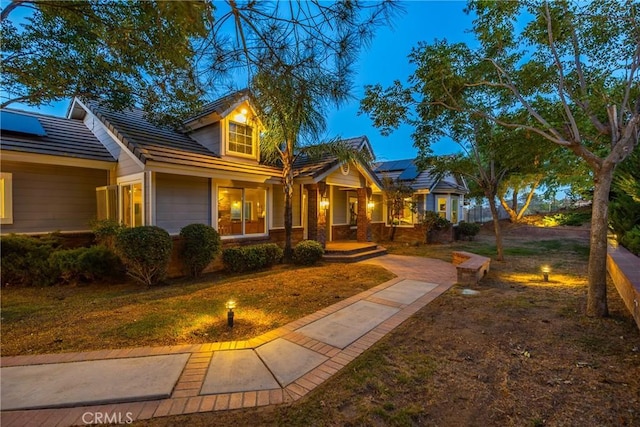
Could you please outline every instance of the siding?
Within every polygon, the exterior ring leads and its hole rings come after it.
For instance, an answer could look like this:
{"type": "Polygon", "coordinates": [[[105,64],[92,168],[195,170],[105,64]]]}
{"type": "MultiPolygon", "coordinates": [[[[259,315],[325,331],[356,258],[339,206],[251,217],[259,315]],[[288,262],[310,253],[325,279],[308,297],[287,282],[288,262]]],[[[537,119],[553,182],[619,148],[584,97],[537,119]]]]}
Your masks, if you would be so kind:
{"type": "Polygon", "coordinates": [[[209,179],[205,178],[157,173],[156,178],[156,225],[166,230],[171,234],[178,234],[181,228],[192,223],[200,223],[211,225],[211,196],[209,179]]]}
{"type": "Polygon", "coordinates": [[[365,186],[365,183],[357,169],[353,164],[351,164],[349,174],[345,176],[341,171],[341,167],[328,176],[326,180],[327,184],[359,188],[365,186]]]}
{"type": "Polygon", "coordinates": [[[62,166],[9,162],[2,162],[2,171],[13,173],[13,224],[3,224],[1,233],[44,233],[58,231],[82,231],[91,229],[90,222],[97,217],[96,187],[108,185],[108,171],[62,166]]]}
{"type": "MultiPolygon", "coordinates": [[[[273,185],[272,192],[272,203],[273,207],[272,220],[273,228],[284,228],[284,198],[283,187],[280,185],[273,185]]],[[[294,185],[294,192],[292,202],[293,227],[301,226],[301,187],[298,185],[294,185]]]]}
{"type": "Polygon", "coordinates": [[[342,191],[336,188],[333,188],[333,200],[331,200],[332,218],[332,224],[347,224],[347,191],[342,191]]]}
{"type": "Polygon", "coordinates": [[[221,150],[220,143],[221,143],[220,122],[215,122],[215,123],[205,126],[196,130],[189,135],[199,143],[211,151],[216,154],[220,154],[221,150]]]}
{"type": "Polygon", "coordinates": [[[435,198],[434,194],[430,194],[432,193],[428,194],[427,193],[426,204],[426,210],[429,211],[435,211],[435,198]]]}
{"type": "Polygon", "coordinates": [[[384,221],[383,213],[385,208],[382,195],[372,195],[372,200],[374,204],[373,209],[371,213],[371,222],[379,222],[384,221]]]}
{"type": "Polygon", "coordinates": [[[116,172],[116,177],[120,177],[142,172],[143,170],[137,162],[133,159],[131,154],[126,150],[121,149],[120,145],[111,137],[102,123],[91,114],[86,114],[84,121],[85,125],[89,128],[96,137],[118,161],[116,172]]]}

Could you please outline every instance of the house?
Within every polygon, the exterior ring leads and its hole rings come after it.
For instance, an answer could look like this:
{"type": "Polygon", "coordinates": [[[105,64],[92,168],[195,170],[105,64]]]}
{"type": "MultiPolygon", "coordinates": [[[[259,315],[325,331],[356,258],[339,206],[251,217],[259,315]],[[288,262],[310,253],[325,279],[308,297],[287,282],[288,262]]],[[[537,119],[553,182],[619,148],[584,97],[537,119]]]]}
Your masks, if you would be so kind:
{"type": "Polygon", "coordinates": [[[422,232],[419,226],[420,220],[425,211],[432,211],[456,225],[463,219],[463,208],[465,200],[465,195],[469,193],[469,189],[463,177],[451,174],[439,176],[429,170],[419,170],[413,159],[381,162],[375,165],[374,171],[381,181],[389,180],[401,183],[413,189],[413,195],[405,200],[405,205],[402,212],[396,212],[396,218],[389,212],[385,212],[385,226],[390,226],[392,220],[396,219],[396,235],[400,240],[404,236],[406,240],[419,240],[416,235],[422,232]]]}
{"type": "MultiPolygon", "coordinates": [[[[236,92],[204,106],[201,112],[188,119],[180,131],[150,123],[142,110],[111,111],[94,101],[72,100],[66,119],[6,109],[2,111],[0,176],[2,234],[15,233],[43,234],[49,232],[88,233],[92,219],[112,218],[128,226],[157,225],[176,237],[181,228],[192,223],[204,223],[216,228],[225,243],[244,243],[262,241],[282,242],[284,238],[284,194],[281,182],[281,168],[262,163],[258,139],[261,125],[246,93],[236,92]]],[[[293,222],[294,240],[311,239],[327,242],[346,240],[370,241],[388,223],[380,177],[397,174],[402,179],[411,175],[411,161],[380,163],[374,172],[368,164],[355,161],[345,163],[328,154],[318,159],[299,155],[294,165],[293,222]]],[[[466,187],[460,181],[445,179],[431,182],[428,174],[416,172],[412,180],[418,200],[424,200],[424,209],[442,208],[438,212],[455,221],[466,187]]],[[[366,136],[343,140],[350,148],[365,151],[373,158],[373,151],[366,136]]],[[[416,219],[407,217],[407,225],[415,224],[416,219]]]]}

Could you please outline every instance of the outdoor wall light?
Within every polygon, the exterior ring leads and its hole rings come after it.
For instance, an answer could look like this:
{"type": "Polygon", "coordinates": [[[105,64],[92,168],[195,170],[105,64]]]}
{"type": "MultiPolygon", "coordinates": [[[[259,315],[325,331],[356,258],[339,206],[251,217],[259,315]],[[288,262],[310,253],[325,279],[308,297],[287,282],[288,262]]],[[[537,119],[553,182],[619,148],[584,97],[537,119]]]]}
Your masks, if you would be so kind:
{"type": "Polygon", "coordinates": [[[551,269],[549,266],[545,265],[543,266],[542,266],[541,270],[543,274],[543,280],[546,282],[550,281],[549,280],[549,274],[551,270],[551,269]]]}
{"type": "Polygon", "coordinates": [[[234,314],[233,310],[236,306],[236,302],[233,300],[228,300],[225,305],[228,310],[227,317],[228,323],[228,327],[233,327],[234,323],[234,314]]]}
{"type": "Polygon", "coordinates": [[[322,197],[320,203],[320,208],[325,210],[328,209],[329,205],[329,201],[328,198],[322,197]]]}
{"type": "Polygon", "coordinates": [[[375,206],[375,203],[373,201],[369,201],[371,202],[368,202],[367,207],[369,210],[373,210],[375,206]]]}

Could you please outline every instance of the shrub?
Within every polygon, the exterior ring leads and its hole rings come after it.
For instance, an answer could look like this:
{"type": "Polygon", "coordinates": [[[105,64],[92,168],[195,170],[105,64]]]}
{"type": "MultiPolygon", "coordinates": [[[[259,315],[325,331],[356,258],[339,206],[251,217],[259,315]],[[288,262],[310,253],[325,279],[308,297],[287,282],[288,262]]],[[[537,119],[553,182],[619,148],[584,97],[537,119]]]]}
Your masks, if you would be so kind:
{"type": "Polygon", "coordinates": [[[222,251],[222,257],[223,263],[226,269],[233,272],[240,272],[253,271],[272,266],[277,263],[281,262],[283,255],[283,250],[276,244],[270,243],[268,244],[263,244],[240,247],[227,248],[222,251]]]}
{"type": "Polygon", "coordinates": [[[625,247],[631,252],[640,257],[640,225],[635,225],[632,229],[625,233],[621,239],[621,244],[625,247]]]}
{"type": "Polygon", "coordinates": [[[213,260],[220,251],[221,247],[221,240],[218,233],[213,227],[203,224],[191,224],[181,228],[180,235],[184,240],[184,245],[181,252],[182,261],[189,270],[189,274],[193,277],[198,277],[202,272],[213,260]]]}
{"type": "Polygon", "coordinates": [[[473,240],[475,235],[479,233],[480,229],[480,225],[476,223],[470,223],[462,221],[458,225],[458,232],[460,237],[469,240],[473,240]]]}
{"type": "Polygon", "coordinates": [[[322,257],[324,253],[324,250],[322,246],[319,242],[312,240],[308,240],[300,242],[296,245],[293,251],[293,260],[296,264],[307,265],[312,265],[318,262],[322,257]]]}
{"type": "Polygon", "coordinates": [[[169,260],[170,260],[172,249],[172,240],[169,234],[161,228],[156,226],[142,226],[138,227],[125,229],[117,234],[115,244],[116,252],[120,257],[126,267],[128,275],[148,286],[155,285],[165,278],[169,260]]]}
{"type": "Polygon", "coordinates": [[[106,219],[102,220],[96,220],[91,223],[92,229],[97,243],[103,245],[109,249],[115,250],[115,243],[116,237],[119,233],[127,228],[123,224],[111,219],[106,219]]]}
{"type": "Polygon", "coordinates": [[[123,271],[122,263],[115,253],[106,247],[101,245],[88,248],[81,248],[57,251],[51,254],[49,258],[49,263],[53,269],[57,271],[60,277],[64,282],[71,283],[99,281],[116,278],[120,277],[123,271]]]}
{"type": "Polygon", "coordinates": [[[41,240],[33,237],[18,235],[9,235],[1,238],[0,243],[2,279],[2,286],[10,285],[37,286],[51,285],[55,282],[58,276],[58,272],[49,264],[48,260],[51,253],[55,250],[54,246],[55,242],[51,239],[47,239],[41,240]]]}
{"type": "Polygon", "coordinates": [[[268,243],[266,244],[257,245],[265,252],[265,259],[266,267],[270,267],[281,262],[283,258],[284,253],[281,247],[274,243],[268,243]]]}

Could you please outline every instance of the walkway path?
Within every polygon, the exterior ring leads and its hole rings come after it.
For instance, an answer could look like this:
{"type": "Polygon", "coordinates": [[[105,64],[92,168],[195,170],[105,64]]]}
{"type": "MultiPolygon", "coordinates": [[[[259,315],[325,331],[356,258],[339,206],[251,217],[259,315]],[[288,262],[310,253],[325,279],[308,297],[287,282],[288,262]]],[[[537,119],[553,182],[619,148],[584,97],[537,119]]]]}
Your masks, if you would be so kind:
{"type": "Polygon", "coordinates": [[[387,255],[363,262],[384,266],[399,277],[259,337],[246,341],[160,347],[150,347],[71,353],[8,357],[0,358],[1,402],[0,421],[3,427],[81,425],[101,422],[124,423],[137,419],[261,406],[295,401],[322,383],[451,286],[457,278],[454,265],[442,261],[424,258],[387,255]]]}

